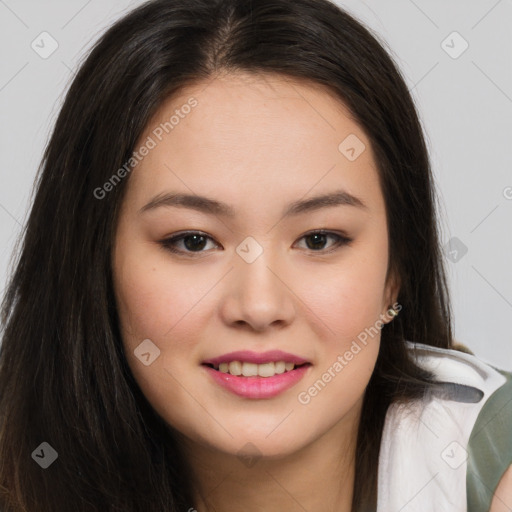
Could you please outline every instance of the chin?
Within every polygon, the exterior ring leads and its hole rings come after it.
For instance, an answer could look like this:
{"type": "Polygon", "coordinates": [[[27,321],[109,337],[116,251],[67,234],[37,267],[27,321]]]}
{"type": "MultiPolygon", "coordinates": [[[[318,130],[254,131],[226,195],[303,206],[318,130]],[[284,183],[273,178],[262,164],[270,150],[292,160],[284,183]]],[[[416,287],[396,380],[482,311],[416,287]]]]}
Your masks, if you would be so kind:
{"type": "MultiPolygon", "coordinates": [[[[206,438],[192,438],[191,442],[201,444],[210,450],[222,453],[229,456],[236,456],[242,460],[246,459],[278,459],[288,457],[299,451],[313,441],[310,437],[298,437],[298,431],[281,430],[278,434],[276,431],[268,435],[269,430],[265,429],[259,432],[230,431],[233,437],[227,436],[222,436],[222,438],[213,438],[210,436],[206,438]]],[[[308,432],[307,427],[303,429],[303,432],[308,432]]]]}

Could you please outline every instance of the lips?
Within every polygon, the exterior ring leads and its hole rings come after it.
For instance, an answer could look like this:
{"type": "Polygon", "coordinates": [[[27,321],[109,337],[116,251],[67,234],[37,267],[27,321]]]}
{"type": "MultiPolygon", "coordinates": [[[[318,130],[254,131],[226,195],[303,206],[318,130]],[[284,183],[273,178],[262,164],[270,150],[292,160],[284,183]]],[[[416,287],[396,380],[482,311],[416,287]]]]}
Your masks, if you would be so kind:
{"type": "Polygon", "coordinates": [[[294,386],[307,372],[312,365],[304,359],[298,356],[280,351],[270,351],[262,353],[258,353],[247,351],[237,351],[206,360],[202,364],[213,380],[223,388],[241,397],[255,399],[271,398],[294,386]]]}
{"type": "Polygon", "coordinates": [[[278,350],[274,350],[261,353],[257,353],[249,351],[236,351],[203,361],[203,364],[210,365],[217,367],[222,363],[229,363],[236,361],[260,364],[283,361],[286,363],[292,363],[298,366],[309,362],[307,360],[295,355],[278,350]]]}

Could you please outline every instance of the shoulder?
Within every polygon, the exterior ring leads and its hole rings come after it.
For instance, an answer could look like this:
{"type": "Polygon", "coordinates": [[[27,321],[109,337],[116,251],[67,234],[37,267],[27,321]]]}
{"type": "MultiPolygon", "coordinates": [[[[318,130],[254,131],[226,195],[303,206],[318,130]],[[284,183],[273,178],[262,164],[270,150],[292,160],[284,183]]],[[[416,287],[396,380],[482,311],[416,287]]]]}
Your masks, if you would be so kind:
{"type": "Polygon", "coordinates": [[[417,363],[433,373],[439,383],[432,394],[406,404],[392,404],[388,411],[384,427],[379,460],[379,511],[393,509],[425,511],[462,510],[487,511],[498,481],[512,461],[512,373],[497,369],[471,354],[449,349],[442,349],[407,341],[407,346],[417,363]],[[503,460],[498,462],[490,454],[498,448],[503,460]],[[490,489],[490,494],[482,492],[482,486],[490,489]],[[488,476],[484,481],[479,480],[484,472],[488,476]]]}

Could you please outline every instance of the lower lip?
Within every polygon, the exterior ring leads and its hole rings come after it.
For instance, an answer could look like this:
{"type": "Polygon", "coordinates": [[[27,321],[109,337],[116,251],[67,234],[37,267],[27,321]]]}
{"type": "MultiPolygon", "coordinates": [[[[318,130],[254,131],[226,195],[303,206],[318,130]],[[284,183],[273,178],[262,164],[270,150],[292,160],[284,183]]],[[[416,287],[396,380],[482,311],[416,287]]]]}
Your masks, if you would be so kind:
{"type": "Polygon", "coordinates": [[[256,376],[252,377],[236,376],[216,370],[208,366],[204,365],[204,367],[216,382],[226,389],[239,396],[252,399],[262,399],[275,397],[300,381],[311,366],[309,363],[293,370],[270,377],[260,377],[256,376]]]}

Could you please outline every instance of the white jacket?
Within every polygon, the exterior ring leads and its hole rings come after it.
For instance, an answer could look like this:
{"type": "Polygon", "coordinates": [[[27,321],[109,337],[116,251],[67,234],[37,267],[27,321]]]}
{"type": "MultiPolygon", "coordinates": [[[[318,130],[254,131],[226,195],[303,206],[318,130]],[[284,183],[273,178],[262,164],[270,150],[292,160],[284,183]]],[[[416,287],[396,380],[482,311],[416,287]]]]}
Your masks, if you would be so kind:
{"type": "Polygon", "coordinates": [[[488,512],[494,491],[503,473],[512,462],[512,374],[490,366],[473,355],[454,350],[442,349],[407,341],[408,348],[412,351],[418,364],[434,373],[438,380],[445,383],[435,395],[404,405],[392,404],[387,412],[379,456],[377,512],[488,512]]]}

